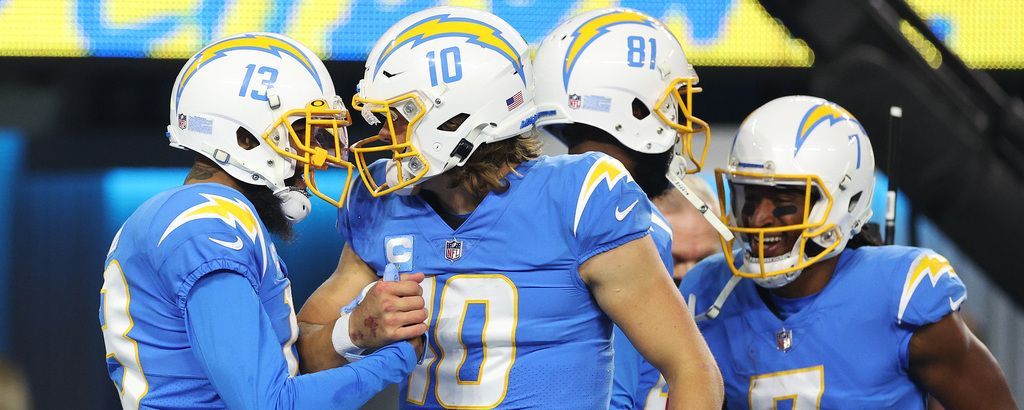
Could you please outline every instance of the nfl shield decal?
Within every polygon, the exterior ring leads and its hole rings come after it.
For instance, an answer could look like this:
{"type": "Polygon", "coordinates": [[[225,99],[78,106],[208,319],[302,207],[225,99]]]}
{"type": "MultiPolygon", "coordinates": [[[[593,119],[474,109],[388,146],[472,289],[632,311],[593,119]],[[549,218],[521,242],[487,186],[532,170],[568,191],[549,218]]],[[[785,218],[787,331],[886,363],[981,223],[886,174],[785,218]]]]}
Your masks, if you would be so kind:
{"type": "Polygon", "coordinates": [[[779,331],[775,333],[776,344],[777,350],[784,352],[788,352],[792,346],[792,330],[783,328],[779,331]]]}
{"type": "Polygon", "coordinates": [[[445,241],[445,258],[450,261],[454,262],[460,259],[462,255],[463,249],[463,241],[455,239],[445,241]]]}
{"type": "Polygon", "coordinates": [[[581,96],[577,94],[571,94],[568,99],[568,104],[570,108],[574,109],[578,109],[582,106],[581,96]]]}

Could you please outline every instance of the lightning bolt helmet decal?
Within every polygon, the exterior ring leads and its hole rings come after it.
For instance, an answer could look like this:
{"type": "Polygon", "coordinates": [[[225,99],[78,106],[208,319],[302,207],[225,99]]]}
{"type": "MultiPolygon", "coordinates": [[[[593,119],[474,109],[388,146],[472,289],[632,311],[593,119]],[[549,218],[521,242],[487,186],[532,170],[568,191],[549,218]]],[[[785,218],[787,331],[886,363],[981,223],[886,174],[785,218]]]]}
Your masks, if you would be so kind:
{"type": "Polygon", "coordinates": [[[820,124],[828,121],[830,126],[842,121],[850,121],[861,127],[859,122],[847,111],[841,107],[831,103],[821,103],[810,108],[806,113],[799,124],[795,141],[794,157],[796,156],[803,144],[814,129],[820,124]]]}
{"type": "Polygon", "coordinates": [[[608,13],[597,16],[581,24],[572,34],[572,41],[567,49],[563,65],[563,85],[568,91],[568,84],[575,65],[586,48],[609,30],[612,26],[624,24],[638,24],[654,28],[657,23],[645,15],[629,10],[615,10],[608,13]]]}
{"type": "Polygon", "coordinates": [[[236,50],[252,50],[265,52],[280,58],[288,56],[300,63],[313,78],[322,92],[323,86],[320,76],[310,58],[295,45],[283,39],[263,34],[247,34],[241,36],[228,38],[212,44],[201,51],[188,64],[182,73],[182,78],[175,92],[175,109],[176,111],[184,88],[190,79],[203,67],[213,61],[225,56],[228,52],[236,50]]]}
{"type": "Polygon", "coordinates": [[[505,38],[499,29],[489,24],[472,18],[462,17],[453,17],[449,14],[440,14],[426,18],[415,23],[397,35],[395,39],[380,52],[373,73],[375,78],[385,62],[397,49],[410,42],[415,47],[427,41],[439,38],[452,37],[465,37],[469,43],[478,45],[496,52],[511,63],[516,70],[524,85],[527,84],[523,67],[522,57],[510,41],[505,38]]]}

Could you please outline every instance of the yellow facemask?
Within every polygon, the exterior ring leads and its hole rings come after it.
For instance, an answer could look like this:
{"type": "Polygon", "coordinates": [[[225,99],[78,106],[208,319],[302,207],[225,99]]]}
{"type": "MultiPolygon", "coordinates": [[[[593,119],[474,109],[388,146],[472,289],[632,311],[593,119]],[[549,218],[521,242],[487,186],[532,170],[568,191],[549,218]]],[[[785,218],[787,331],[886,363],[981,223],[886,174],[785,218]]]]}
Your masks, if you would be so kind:
{"type": "Polygon", "coordinates": [[[353,109],[361,112],[366,120],[372,125],[376,123],[386,123],[391,140],[379,134],[359,141],[350,148],[355,157],[355,162],[362,179],[372,196],[379,197],[417,183],[429,170],[429,163],[411,142],[411,136],[427,109],[416,93],[409,93],[386,100],[363,99],[358,93],[353,98],[352,103],[353,109]],[[391,152],[391,159],[394,166],[395,181],[377,181],[370,172],[366,153],[391,152]],[[419,169],[405,169],[407,162],[402,160],[414,157],[413,164],[419,164],[419,169]],[[396,122],[400,125],[405,123],[405,127],[400,136],[396,129],[396,122]],[[407,178],[407,172],[412,175],[407,178]]]}
{"type": "Polygon", "coordinates": [[[692,95],[703,91],[698,87],[694,87],[697,81],[696,77],[681,77],[673,81],[665,90],[655,105],[655,113],[661,121],[679,134],[680,142],[677,146],[676,155],[689,159],[685,173],[694,174],[702,170],[709,146],[710,129],[707,123],[693,115],[692,95]],[[672,119],[665,114],[662,108],[666,107],[669,97],[674,100],[682,118],[672,119]],[[696,143],[699,148],[695,149],[693,138],[695,134],[702,134],[702,139],[696,143]]]}
{"type": "Polygon", "coordinates": [[[841,243],[839,236],[827,247],[816,255],[808,257],[805,252],[808,241],[821,235],[841,235],[834,223],[826,224],[834,203],[834,198],[818,175],[786,175],[744,171],[730,171],[716,168],[715,173],[720,208],[723,212],[722,220],[735,235],[734,239],[728,242],[720,238],[725,257],[734,275],[746,278],[767,278],[801,270],[819,261],[841,243]],[[726,201],[725,182],[730,182],[730,188],[745,184],[790,186],[804,189],[803,211],[801,220],[799,224],[760,228],[739,226],[743,215],[736,215],[733,206],[737,204],[739,194],[732,192],[732,201],[726,201]],[[797,241],[796,263],[792,266],[780,269],[767,269],[765,259],[765,235],[793,231],[802,231],[797,241]],[[757,236],[757,249],[747,249],[758,262],[757,266],[749,272],[742,271],[735,266],[734,248],[736,241],[746,242],[750,236],[757,236]],[[821,192],[821,198],[817,201],[826,201],[823,213],[811,221],[811,211],[814,204],[812,197],[813,192],[821,192]]]}
{"type": "Polygon", "coordinates": [[[349,112],[343,108],[331,108],[325,100],[312,100],[305,108],[288,111],[281,116],[268,131],[260,137],[280,155],[294,160],[303,167],[303,176],[309,190],[318,197],[337,207],[341,207],[347,195],[352,175],[353,164],[347,161],[348,143],[346,127],[352,123],[349,112]],[[327,170],[328,167],[346,168],[346,175],[342,190],[336,199],[323,193],[316,181],[316,170],[327,170]],[[282,125],[288,132],[291,146],[297,151],[294,153],[280,147],[277,134],[273,131],[282,125]],[[305,126],[301,137],[292,125],[298,119],[304,120],[305,126]]]}

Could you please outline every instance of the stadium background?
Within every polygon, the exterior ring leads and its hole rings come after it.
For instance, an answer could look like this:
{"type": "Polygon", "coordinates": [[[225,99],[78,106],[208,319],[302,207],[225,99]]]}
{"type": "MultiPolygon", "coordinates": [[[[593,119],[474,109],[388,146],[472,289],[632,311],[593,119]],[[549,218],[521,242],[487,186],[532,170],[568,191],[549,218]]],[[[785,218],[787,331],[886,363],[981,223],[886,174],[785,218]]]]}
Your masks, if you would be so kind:
{"type": "MultiPolygon", "coordinates": [[[[400,0],[192,0],[193,1],[0,0],[0,353],[25,378],[35,408],[117,408],[117,398],[104,367],[104,348],[97,317],[102,263],[113,234],[134,208],[153,194],[182,183],[191,154],[167,148],[163,130],[167,123],[170,88],[183,60],[211,39],[243,31],[277,31],[301,40],[326,59],[339,93],[347,101],[362,73],[362,59],[383,31],[399,18],[431,5],[457,5],[487,9],[506,19],[536,45],[561,19],[599,7],[625,5],[661,18],[679,38],[706,89],[696,100],[696,114],[710,121],[714,131],[708,170],[722,164],[736,126],[750,110],[778,95],[812,93],[839,101],[866,122],[882,169],[888,139],[884,119],[890,104],[909,105],[902,129],[903,148],[895,151],[901,181],[906,180],[910,198],[901,200],[897,243],[931,247],[948,256],[970,290],[964,309],[1003,367],[1018,399],[1024,397],[1024,318],[1010,244],[1015,238],[1005,234],[1023,228],[1022,207],[1009,184],[986,196],[970,189],[987,186],[978,176],[1002,177],[1021,184],[1024,178],[1012,167],[1024,158],[1000,143],[1015,115],[979,108],[983,113],[966,113],[970,126],[952,122],[949,107],[893,92],[876,92],[864,82],[846,81],[855,76],[836,67],[857,66],[865,43],[898,58],[870,60],[893,62],[880,68],[949,84],[957,63],[928,39],[941,41],[960,57],[972,73],[1011,97],[1024,94],[1024,9],[1014,0],[959,1],[911,0],[909,4],[930,32],[925,33],[905,16],[892,20],[903,0],[863,2],[871,6],[852,6],[853,1],[681,0],[501,0],[400,1],[400,0]],[[939,159],[936,149],[957,147],[946,134],[955,134],[975,158],[964,163],[1011,164],[958,179],[926,178],[937,173],[975,169],[963,163],[939,159]],[[872,39],[874,27],[887,22],[894,28],[889,42],[872,39]],[[935,155],[933,169],[908,166],[935,155]],[[836,21],[861,19],[862,24],[851,28],[836,21]],[[892,41],[910,45],[904,49],[889,48],[892,41]]],[[[291,246],[280,246],[293,276],[295,301],[303,301],[334,267],[341,244],[333,229],[334,213],[325,203],[317,202],[311,218],[299,226],[300,238],[291,246]]],[[[876,222],[884,213],[884,173],[875,203],[876,222]]],[[[349,130],[354,139],[374,132],[358,120],[349,130]]],[[[0,391],[14,385],[12,373],[0,371],[0,391]]],[[[545,148],[552,154],[565,151],[553,140],[545,148]]],[[[852,79],[887,84],[884,78],[852,79]]]]}

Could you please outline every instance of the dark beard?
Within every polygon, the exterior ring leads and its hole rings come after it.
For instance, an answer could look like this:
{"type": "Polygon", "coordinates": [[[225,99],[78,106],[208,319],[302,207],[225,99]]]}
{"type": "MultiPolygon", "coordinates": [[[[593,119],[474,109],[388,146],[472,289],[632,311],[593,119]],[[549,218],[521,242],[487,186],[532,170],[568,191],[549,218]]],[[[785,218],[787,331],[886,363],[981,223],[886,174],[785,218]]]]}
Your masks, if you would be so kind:
{"type": "Polygon", "coordinates": [[[282,240],[287,243],[293,241],[295,235],[292,224],[285,217],[281,205],[281,199],[275,196],[266,186],[241,183],[243,195],[253,204],[261,220],[268,231],[282,240]]]}
{"type": "Polygon", "coordinates": [[[630,149],[606,132],[596,127],[581,123],[548,126],[547,130],[566,145],[572,151],[574,147],[583,142],[589,140],[617,146],[630,157],[636,169],[630,171],[632,177],[639,187],[652,199],[665,194],[672,186],[666,175],[674,152],[671,148],[663,153],[647,154],[630,149]]]}
{"type": "Polygon", "coordinates": [[[665,194],[672,186],[666,175],[668,167],[674,153],[672,148],[663,153],[647,154],[626,149],[634,159],[635,169],[632,175],[634,180],[643,191],[652,199],[665,194]]]}

